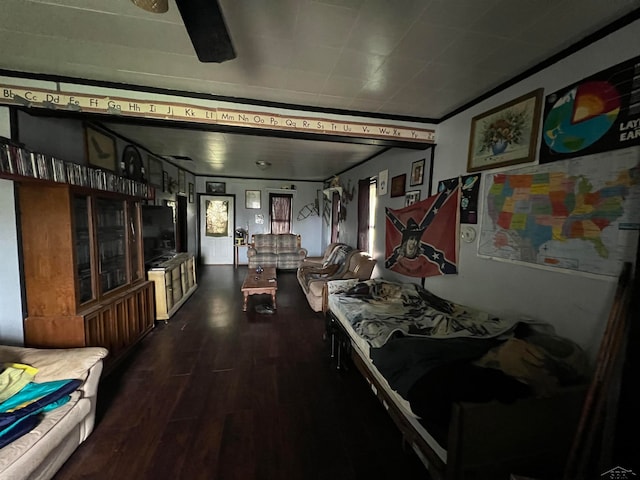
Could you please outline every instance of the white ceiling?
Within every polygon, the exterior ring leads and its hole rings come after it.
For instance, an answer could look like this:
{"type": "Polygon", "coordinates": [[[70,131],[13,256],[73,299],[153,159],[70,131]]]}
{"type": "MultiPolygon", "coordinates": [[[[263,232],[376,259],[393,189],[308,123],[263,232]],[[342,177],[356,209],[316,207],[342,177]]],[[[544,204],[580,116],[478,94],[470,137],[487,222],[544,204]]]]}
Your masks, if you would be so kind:
{"type": "MultiPolygon", "coordinates": [[[[220,2],[238,58],[221,64],[199,63],[173,0],[166,14],[147,13],[132,4],[130,0],[4,0],[0,1],[0,69],[45,74],[268,102],[308,107],[437,120],[627,14],[640,7],[640,0],[345,0],[224,0],[220,2]]],[[[175,161],[195,174],[316,180],[326,178],[381,151],[381,146],[273,138],[110,122],[107,127],[156,154],[189,156],[193,162],[175,161]],[[273,166],[262,172],[255,165],[256,160],[268,160],[273,166]]]]}

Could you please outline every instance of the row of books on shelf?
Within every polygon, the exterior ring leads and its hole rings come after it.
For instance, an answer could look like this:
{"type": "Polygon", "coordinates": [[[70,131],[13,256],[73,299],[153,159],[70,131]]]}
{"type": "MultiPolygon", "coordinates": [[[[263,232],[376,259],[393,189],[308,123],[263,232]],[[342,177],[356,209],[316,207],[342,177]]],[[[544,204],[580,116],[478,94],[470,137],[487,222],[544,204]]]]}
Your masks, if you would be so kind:
{"type": "Polygon", "coordinates": [[[149,185],[119,176],[112,172],[94,168],[84,165],[66,161],[45,154],[34,152],[11,143],[0,142],[0,173],[22,176],[63,183],[146,198],[155,198],[154,187],[149,185]]]}

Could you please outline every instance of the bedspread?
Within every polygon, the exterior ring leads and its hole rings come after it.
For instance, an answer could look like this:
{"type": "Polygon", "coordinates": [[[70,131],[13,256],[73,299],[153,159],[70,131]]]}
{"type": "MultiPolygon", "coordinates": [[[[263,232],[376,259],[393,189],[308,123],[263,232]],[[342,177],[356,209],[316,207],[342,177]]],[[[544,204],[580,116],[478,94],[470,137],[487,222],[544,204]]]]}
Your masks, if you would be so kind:
{"type": "Polygon", "coordinates": [[[413,336],[437,339],[456,338],[494,338],[511,331],[517,325],[518,320],[494,317],[485,312],[474,309],[439,298],[416,284],[399,284],[377,279],[358,283],[340,293],[335,293],[335,302],[349,320],[355,331],[375,348],[382,347],[396,333],[406,336],[413,336]]]}
{"type": "MultiPolygon", "coordinates": [[[[573,418],[564,411],[565,387],[583,384],[587,376],[584,352],[575,343],[557,336],[552,326],[546,322],[499,317],[440,298],[417,284],[391,282],[379,279],[364,281],[332,281],[327,284],[329,319],[339,326],[336,330],[349,337],[353,350],[368,369],[383,378],[382,388],[391,390],[387,398],[411,412],[408,422],[417,421],[416,431],[425,440],[425,451],[434,453],[447,464],[449,448],[456,452],[455,460],[466,459],[475,462],[476,453],[459,453],[468,448],[470,452],[485,448],[482,428],[475,430],[473,425],[486,425],[490,430],[495,427],[511,432],[513,420],[520,415],[535,417],[540,414],[533,398],[559,396],[560,422],[573,422],[573,418]],[[488,404],[487,408],[470,408],[464,412],[466,425],[460,424],[462,409],[454,409],[454,405],[488,404]],[[506,408],[504,419],[498,405],[515,403],[514,409],[506,408]],[[458,428],[450,432],[451,420],[458,428]],[[467,445],[468,438],[476,438],[467,445]]],[[[522,438],[536,437],[536,451],[555,451],[547,448],[549,432],[543,428],[539,431],[523,421],[522,438]]],[[[513,435],[513,440],[496,446],[488,466],[501,457],[507,449],[522,457],[518,436],[513,435]]],[[[540,412],[548,415],[548,401],[541,402],[540,412]]]]}

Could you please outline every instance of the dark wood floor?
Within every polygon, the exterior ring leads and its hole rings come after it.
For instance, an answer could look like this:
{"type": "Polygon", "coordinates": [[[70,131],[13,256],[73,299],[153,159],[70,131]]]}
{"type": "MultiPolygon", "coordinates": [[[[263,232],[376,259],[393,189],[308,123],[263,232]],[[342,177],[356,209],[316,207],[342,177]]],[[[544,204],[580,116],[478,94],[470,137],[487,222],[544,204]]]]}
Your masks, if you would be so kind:
{"type": "Polygon", "coordinates": [[[324,325],[321,315],[311,311],[292,272],[278,273],[278,311],[273,315],[256,315],[252,306],[268,301],[266,296],[251,297],[247,314],[242,312],[240,287],[247,267],[201,267],[198,290],[167,324],[159,323],[125,363],[100,384],[97,424],[93,433],[56,475],[55,480],[80,479],[198,479],[243,480],[429,479],[426,470],[411,450],[404,451],[399,432],[356,370],[336,371],[322,337],[324,325]]]}

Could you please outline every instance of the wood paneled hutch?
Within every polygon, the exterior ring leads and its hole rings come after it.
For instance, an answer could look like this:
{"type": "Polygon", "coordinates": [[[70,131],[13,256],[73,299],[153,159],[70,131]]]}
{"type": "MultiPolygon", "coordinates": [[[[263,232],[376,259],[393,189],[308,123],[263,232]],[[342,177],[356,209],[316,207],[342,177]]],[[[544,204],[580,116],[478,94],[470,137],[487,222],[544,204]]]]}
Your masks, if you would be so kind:
{"type": "Polygon", "coordinates": [[[109,363],[114,363],[153,328],[155,316],[152,282],[146,281],[142,253],[140,218],[140,199],[115,193],[98,191],[69,185],[34,182],[23,182],[18,185],[19,214],[21,229],[26,299],[28,316],[25,320],[25,342],[28,347],[70,347],[103,346],[109,349],[109,363]]]}

